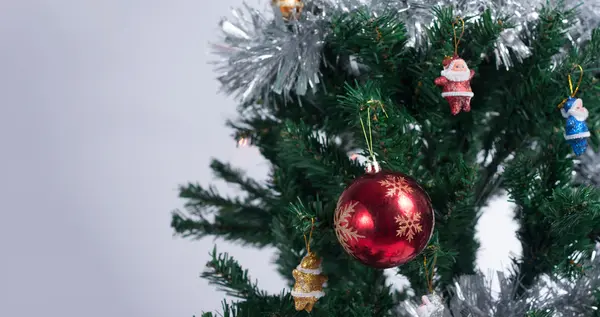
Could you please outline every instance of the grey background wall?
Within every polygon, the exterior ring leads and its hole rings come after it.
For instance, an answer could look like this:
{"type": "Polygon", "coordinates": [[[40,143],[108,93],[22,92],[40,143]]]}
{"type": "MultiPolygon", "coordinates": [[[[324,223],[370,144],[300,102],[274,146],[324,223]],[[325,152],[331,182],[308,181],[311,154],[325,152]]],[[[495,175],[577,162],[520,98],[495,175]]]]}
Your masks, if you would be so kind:
{"type": "MultiPolygon", "coordinates": [[[[177,197],[177,185],[191,180],[206,184],[213,182],[208,166],[211,157],[219,157],[247,170],[249,175],[263,180],[268,167],[254,148],[237,148],[224,124],[225,119],[235,117],[235,101],[217,93],[218,87],[208,62],[211,58],[207,43],[218,39],[217,21],[232,5],[241,5],[241,0],[208,1],[204,0],[128,0],[7,0],[0,2],[0,202],[0,316],[54,316],[67,317],[174,316],[189,317],[202,311],[219,309],[223,294],[199,278],[214,243],[237,257],[266,291],[279,292],[285,285],[270,263],[273,249],[253,250],[209,238],[195,241],[173,238],[169,223],[171,210],[183,204],[177,197]]],[[[478,231],[483,244],[479,263],[483,270],[502,267],[507,264],[509,251],[519,252],[508,203],[499,200],[482,219],[478,231]]],[[[251,0],[251,4],[268,10],[268,3],[251,0]]],[[[224,192],[235,194],[235,190],[218,184],[224,192]]]]}

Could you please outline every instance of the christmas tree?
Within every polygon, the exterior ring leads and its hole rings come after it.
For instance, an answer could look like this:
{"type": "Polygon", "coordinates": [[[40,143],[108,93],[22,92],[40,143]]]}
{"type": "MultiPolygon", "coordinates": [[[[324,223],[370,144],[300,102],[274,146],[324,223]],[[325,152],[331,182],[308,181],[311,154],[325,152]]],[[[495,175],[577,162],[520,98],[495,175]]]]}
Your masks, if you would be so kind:
{"type": "Polygon", "coordinates": [[[253,144],[271,164],[270,180],[263,185],[226,163],[214,159],[211,167],[218,177],[244,190],[244,197],[224,198],[212,187],[190,184],[182,187],[180,196],[186,200],[187,211],[174,211],[171,224],[177,234],[188,237],[214,236],[256,247],[276,246],[278,272],[287,278],[291,289],[275,295],[264,293],[235,259],[216,250],[203,276],[240,300],[223,303],[222,316],[538,316],[600,316],[600,265],[595,248],[600,239],[600,192],[594,185],[592,150],[598,143],[600,89],[595,75],[600,63],[600,5],[590,0],[579,7],[567,2],[525,1],[481,1],[333,0],[273,0],[273,16],[247,6],[235,11],[232,19],[223,19],[224,42],[214,46],[222,59],[217,68],[224,90],[239,99],[240,118],[227,124],[235,130],[235,138],[253,144]],[[514,212],[523,253],[513,259],[512,270],[500,275],[500,293],[494,294],[475,264],[478,245],[474,228],[489,199],[504,191],[516,205],[514,212]],[[410,281],[410,287],[399,292],[391,288],[382,269],[391,267],[410,281]]]}

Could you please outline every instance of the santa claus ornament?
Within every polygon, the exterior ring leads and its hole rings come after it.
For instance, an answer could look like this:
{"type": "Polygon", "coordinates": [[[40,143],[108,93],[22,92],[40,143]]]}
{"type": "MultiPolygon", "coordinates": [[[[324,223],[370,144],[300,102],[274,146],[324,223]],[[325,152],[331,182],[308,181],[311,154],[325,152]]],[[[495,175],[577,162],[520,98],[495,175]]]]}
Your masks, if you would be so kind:
{"type": "Polygon", "coordinates": [[[414,258],[426,247],[434,228],[434,214],[430,199],[424,189],[412,178],[400,172],[388,171],[382,171],[375,158],[372,146],[372,138],[368,137],[363,125],[370,158],[365,174],[354,180],[343,192],[338,201],[334,216],[334,228],[338,240],[345,252],[367,266],[383,269],[393,267],[406,263],[414,258]]]}
{"type": "Polygon", "coordinates": [[[314,227],[314,218],[310,233],[309,240],[305,239],[307,251],[307,255],[302,259],[300,264],[294,269],[292,273],[295,280],[296,281],[291,294],[294,300],[296,312],[304,310],[310,313],[318,299],[324,296],[323,288],[324,284],[327,280],[326,276],[322,274],[321,267],[322,259],[310,250],[310,241],[314,227]]]}
{"type": "Polygon", "coordinates": [[[471,111],[471,99],[474,95],[470,85],[470,81],[475,74],[474,70],[470,70],[465,61],[458,56],[458,45],[464,33],[464,20],[461,19],[462,25],[462,31],[459,39],[456,35],[455,23],[453,23],[454,33],[454,45],[455,49],[453,57],[447,57],[442,61],[443,69],[441,72],[441,76],[435,79],[434,84],[443,88],[441,96],[446,99],[450,106],[451,114],[456,115],[462,111],[467,112],[471,111]]]}
{"type": "Polygon", "coordinates": [[[573,150],[576,156],[579,156],[585,152],[588,146],[587,139],[591,136],[586,121],[589,115],[588,110],[584,107],[581,99],[575,97],[583,77],[583,70],[580,65],[576,65],[580,70],[580,79],[577,88],[573,89],[570,73],[568,76],[571,96],[563,101],[559,106],[562,116],[566,119],[566,123],[564,137],[573,150]]]}

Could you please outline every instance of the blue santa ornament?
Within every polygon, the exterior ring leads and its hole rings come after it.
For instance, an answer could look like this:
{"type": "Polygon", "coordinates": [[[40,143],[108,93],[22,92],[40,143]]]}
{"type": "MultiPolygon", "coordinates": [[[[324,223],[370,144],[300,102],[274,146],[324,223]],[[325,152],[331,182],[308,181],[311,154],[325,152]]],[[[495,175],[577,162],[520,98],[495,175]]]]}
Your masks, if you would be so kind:
{"type": "Polygon", "coordinates": [[[561,114],[566,120],[565,134],[564,135],[565,139],[571,146],[576,155],[579,156],[585,152],[587,148],[587,139],[590,135],[586,121],[588,117],[588,110],[583,107],[582,99],[571,97],[569,97],[566,101],[561,109],[561,114]]]}

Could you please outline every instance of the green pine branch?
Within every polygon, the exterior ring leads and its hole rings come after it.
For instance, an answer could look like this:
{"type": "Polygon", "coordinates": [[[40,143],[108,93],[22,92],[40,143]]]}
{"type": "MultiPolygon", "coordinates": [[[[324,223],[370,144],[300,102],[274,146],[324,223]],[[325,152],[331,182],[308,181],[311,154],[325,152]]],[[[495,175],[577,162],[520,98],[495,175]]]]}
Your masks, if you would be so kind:
{"type": "Polygon", "coordinates": [[[219,209],[220,214],[213,215],[214,220],[210,221],[205,216],[199,215],[195,215],[189,216],[185,213],[177,210],[172,213],[171,226],[177,235],[198,239],[208,236],[213,236],[220,237],[226,240],[238,242],[247,245],[262,247],[273,243],[272,233],[264,228],[268,228],[271,221],[271,216],[262,209],[250,206],[243,206],[235,210],[235,212],[230,212],[223,209],[219,209]]]}
{"type": "Polygon", "coordinates": [[[312,239],[310,240],[311,249],[317,251],[317,254],[323,256],[328,255],[322,248],[324,234],[322,230],[326,230],[326,225],[323,219],[327,216],[327,212],[319,198],[313,199],[309,197],[303,200],[298,197],[294,203],[290,203],[284,210],[289,211],[283,213],[276,218],[272,225],[272,231],[277,243],[278,251],[276,255],[275,262],[279,273],[286,278],[291,286],[293,282],[293,278],[290,273],[294,270],[306,253],[306,242],[304,239],[304,234],[308,238],[313,225],[312,220],[315,220],[312,239]]]}
{"type": "Polygon", "coordinates": [[[207,212],[214,211],[214,207],[218,207],[227,210],[234,210],[246,204],[255,203],[267,203],[272,197],[272,193],[269,189],[262,186],[255,181],[244,176],[244,172],[240,170],[232,168],[230,164],[225,164],[217,160],[212,160],[210,167],[218,178],[228,183],[237,185],[248,196],[243,200],[236,198],[233,199],[220,196],[214,186],[210,186],[207,190],[197,184],[190,184],[180,187],[180,198],[187,199],[186,207],[193,207],[200,210],[204,208],[207,212]]]}
{"type": "Polygon", "coordinates": [[[226,253],[217,253],[216,245],[210,254],[211,259],[206,265],[208,269],[201,274],[201,277],[207,279],[210,283],[218,286],[220,290],[226,292],[227,295],[239,298],[246,299],[255,297],[260,298],[267,296],[266,293],[258,288],[256,282],[253,283],[248,276],[248,271],[243,269],[235,259],[231,257],[226,253]]]}
{"type": "Polygon", "coordinates": [[[452,284],[457,277],[475,273],[476,257],[479,244],[475,236],[477,222],[479,218],[478,210],[476,205],[474,189],[478,175],[478,169],[475,165],[467,164],[459,155],[452,160],[440,163],[436,172],[432,177],[434,184],[426,187],[432,198],[436,212],[436,227],[439,234],[441,248],[461,255],[439,269],[440,283],[444,288],[452,284]],[[448,191],[448,187],[454,190],[448,191]]]}
{"type": "Polygon", "coordinates": [[[187,237],[201,238],[207,236],[218,236],[231,241],[237,241],[247,244],[261,247],[272,243],[272,234],[267,230],[263,230],[271,224],[272,215],[269,208],[275,199],[270,189],[263,187],[255,181],[245,177],[242,171],[234,169],[228,164],[224,164],[214,159],[211,166],[217,177],[230,183],[237,184],[247,195],[245,199],[235,198],[227,198],[220,195],[214,187],[204,188],[197,184],[189,184],[180,188],[180,197],[187,200],[185,206],[186,212],[177,210],[172,213],[171,225],[177,234],[187,237]]]}
{"type": "Polygon", "coordinates": [[[330,46],[334,48],[334,54],[338,56],[353,56],[357,62],[366,65],[369,70],[369,76],[377,73],[382,85],[394,82],[386,79],[393,78],[399,64],[403,64],[405,47],[407,41],[406,30],[404,25],[392,10],[387,14],[375,16],[366,8],[353,11],[335,18],[332,23],[333,31],[329,40],[330,46]]]}
{"type": "Polygon", "coordinates": [[[312,220],[314,219],[318,224],[321,217],[325,216],[326,212],[323,207],[323,203],[319,200],[319,196],[313,201],[309,201],[308,208],[305,204],[299,197],[296,203],[291,203],[289,207],[289,211],[295,216],[294,224],[294,228],[299,232],[309,232],[312,226],[312,220]]]}
{"type": "MultiPolygon", "coordinates": [[[[245,202],[247,203],[255,201],[259,201],[264,204],[273,198],[270,190],[261,185],[256,181],[245,176],[245,172],[240,169],[235,169],[229,164],[224,163],[218,160],[212,160],[210,167],[217,178],[231,184],[233,184],[239,187],[247,196],[245,202]]],[[[194,198],[192,197],[186,197],[182,194],[188,191],[182,190],[181,198],[194,198]]]]}
{"type": "Polygon", "coordinates": [[[542,207],[551,225],[551,229],[555,236],[559,238],[555,247],[562,250],[562,254],[557,255],[554,272],[560,277],[565,277],[569,278],[581,276],[585,269],[582,265],[583,260],[590,258],[592,253],[595,249],[598,238],[595,234],[600,228],[600,190],[593,187],[584,187],[576,189],[562,189],[554,191],[544,206],[542,207]]]}
{"type": "Polygon", "coordinates": [[[235,210],[245,203],[237,197],[236,198],[222,197],[214,186],[210,186],[206,189],[200,185],[190,183],[185,186],[180,186],[180,198],[187,200],[185,206],[192,213],[198,215],[207,214],[215,211],[217,207],[230,210],[235,210]]]}
{"type": "Polygon", "coordinates": [[[265,159],[271,162],[276,162],[277,154],[275,148],[281,132],[279,127],[280,121],[272,118],[266,118],[260,114],[252,113],[250,114],[246,114],[244,118],[239,119],[236,121],[228,121],[226,125],[235,131],[233,138],[237,141],[243,138],[250,141],[250,144],[258,148],[265,159]]]}
{"type": "Polygon", "coordinates": [[[365,156],[369,156],[367,150],[371,141],[377,158],[384,167],[414,175],[419,169],[421,162],[419,140],[419,133],[414,127],[416,122],[404,109],[396,107],[389,97],[384,95],[376,82],[368,81],[361,84],[355,83],[354,85],[346,84],[345,89],[345,94],[339,96],[339,103],[336,109],[341,117],[345,120],[347,126],[353,128],[354,132],[353,136],[357,147],[362,148],[365,156]],[[369,135],[369,123],[372,127],[369,135]]]}
{"type": "Polygon", "coordinates": [[[440,290],[444,292],[449,284],[448,282],[438,278],[440,276],[448,275],[441,272],[451,272],[456,262],[458,253],[452,250],[445,249],[440,238],[439,230],[432,237],[428,245],[423,252],[418,255],[415,259],[398,268],[398,274],[405,276],[409,280],[411,289],[417,294],[429,294],[429,282],[434,290],[440,290]]]}
{"type": "Polygon", "coordinates": [[[545,146],[543,150],[522,150],[507,167],[504,173],[506,186],[510,196],[518,206],[516,217],[520,224],[520,228],[517,234],[523,248],[523,256],[519,259],[515,259],[515,271],[519,276],[522,286],[521,293],[542,274],[556,274],[569,277],[581,272],[579,263],[593,251],[595,237],[593,233],[598,231],[600,224],[598,217],[600,210],[598,189],[586,188],[574,189],[570,186],[573,161],[566,155],[570,150],[558,132],[546,137],[550,141],[555,141],[552,146],[545,146]]]}
{"type": "MultiPolygon", "coordinates": [[[[362,173],[363,169],[355,162],[349,159],[347,152],[339,147],[332,139],[325,135],[321,136],[316,134],[311,126],[302,123],[285,122],[286,131],[282,133],[279,145],[279,159],[281,168],[295,176],[291,180],[295,184],[301,184],[304,189],[299,191],[298,196],[302,197],[320,194],[324,197],[336,197],[353,178],[362,173]]],[[[294,197],[288,201],[293,201],[297,197],[294,197]]]]}
{"type": "Polygon", "coordinates": [[[225,299],[222,303],[222,311],[217,313],[205,312],[200,317],[248,317],[257,316],[276,317],[299,316],[305,317],[310,316],[309,314],[295,311],[292,299],[288,292],[282,292],[281,294],[275,295],[250,298],[242,302],[236,302],[228,303],[225,299]]]}
{"type": "Polygon", "coordinates": [[[348,277],[344,282],[337,283],[333,286],[328,282],[329,286],[326,288],[327,298],[323,298],[318,304],[318,311],[312,315],[325,317],[342,316],[348,316],[359,317],[363,316],[372,317],[396,317],[394,309],[398,304],[399,295],[391,291],[391,287],[385,285],[385,277],[382,271],[370,269],[360,278],[369,282],[365,283],[356,283],[348,277]]]}

